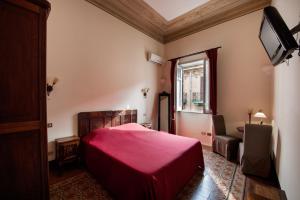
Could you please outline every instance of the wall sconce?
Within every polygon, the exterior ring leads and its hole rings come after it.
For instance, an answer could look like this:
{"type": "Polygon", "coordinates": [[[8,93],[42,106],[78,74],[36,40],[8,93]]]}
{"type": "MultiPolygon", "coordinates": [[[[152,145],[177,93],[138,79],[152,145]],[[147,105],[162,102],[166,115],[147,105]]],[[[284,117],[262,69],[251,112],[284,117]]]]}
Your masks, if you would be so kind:
{"type": "Polygon", "coordinates": [[[50,97],[50,94],[53,90],[54,89],[54,85],[58,82],[58,78],[54,78],[52,82],[51,80],[51,83],[47,83],[46,89],[48,97],[49,95],[50,97]]]}
{"type": "Polygon", "coordinates": [[[148,88],[144,88],[140,91],[144,94],[143,95],[145,99],[147,97],[147,93],[148,93],[150,89],[148,88]]]}

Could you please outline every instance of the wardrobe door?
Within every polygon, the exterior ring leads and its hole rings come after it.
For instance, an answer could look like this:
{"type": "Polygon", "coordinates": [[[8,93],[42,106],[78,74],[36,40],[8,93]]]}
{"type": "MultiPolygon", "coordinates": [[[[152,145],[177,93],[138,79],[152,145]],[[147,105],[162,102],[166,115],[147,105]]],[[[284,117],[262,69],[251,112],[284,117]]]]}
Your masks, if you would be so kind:
{"type": "Polygon", "coordinates": [[[46,109],[46,95],[45,91],[46,79],[46,66],[45,62],[46,52],[46,26],[47,10],[49,7],[49,3],[44,1],[6,0],[1,0],[0,3],[0,103],[0,199],[48,199],[48,173],[47,150],[46,109]]]}

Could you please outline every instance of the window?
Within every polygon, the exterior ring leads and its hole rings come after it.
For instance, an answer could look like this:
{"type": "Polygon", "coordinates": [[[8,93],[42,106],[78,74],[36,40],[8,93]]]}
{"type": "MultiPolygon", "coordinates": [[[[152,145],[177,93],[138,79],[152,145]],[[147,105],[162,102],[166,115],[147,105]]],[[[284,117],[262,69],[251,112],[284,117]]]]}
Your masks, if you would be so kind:
{"type": "Polygon", "coordinates": [[[209,106],[209,91],[208,87],[209,83],[208,77],[208,64],[209,64],[207,59],[202,59],[196,61],[185,63],[178,63],[176,71],[177,74],[176,79],[176,105],[177,111],[195,112],[202,113],[206,113],[209,109],[208,104],[209,106]]]}

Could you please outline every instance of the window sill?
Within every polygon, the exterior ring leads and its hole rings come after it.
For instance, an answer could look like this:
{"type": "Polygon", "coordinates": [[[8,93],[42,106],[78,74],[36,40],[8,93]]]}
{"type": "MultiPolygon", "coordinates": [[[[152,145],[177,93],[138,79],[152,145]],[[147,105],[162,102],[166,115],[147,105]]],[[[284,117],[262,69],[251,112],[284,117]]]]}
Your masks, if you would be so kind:
{"type": "Polygon", "coordinates": [[[183,110],[179,111],[175,111],[178,113],[185,113],[198,114],[213,114],[210,112],[204,112],[190,111],[186,111],[183,110]]]}

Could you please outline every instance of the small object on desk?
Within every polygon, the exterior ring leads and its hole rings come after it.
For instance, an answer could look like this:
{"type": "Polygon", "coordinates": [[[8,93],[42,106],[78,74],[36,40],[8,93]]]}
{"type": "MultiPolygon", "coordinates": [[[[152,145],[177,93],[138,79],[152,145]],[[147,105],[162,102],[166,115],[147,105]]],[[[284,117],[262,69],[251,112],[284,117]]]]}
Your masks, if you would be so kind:
{"type": "Polygon", "coordinates": [[[152,129],[152,122],[145,122],[140,124],[140,125],[144,126],[145,128],[152,129]]]}
{"type": "Polygon", "coordinates": [[[248,112],[249,124],[251,124],[251,117],[253,113],[253,109],[248,109],[248,112]]]}
{"type": "Polygon", "coordinates": [[[55,140],[56,146],[56,161],[60,170],[65,163],[67,163],[75,161],[79,161],[78,150],[78,148],[80,141],[79,137],[75,136],[70,136],[72,137],[68,137],[60,138],[55,140]]]}

